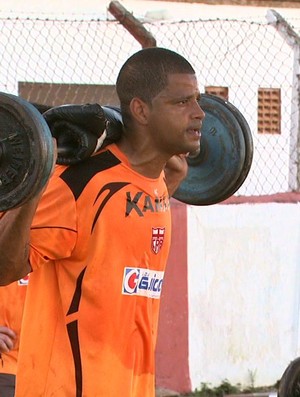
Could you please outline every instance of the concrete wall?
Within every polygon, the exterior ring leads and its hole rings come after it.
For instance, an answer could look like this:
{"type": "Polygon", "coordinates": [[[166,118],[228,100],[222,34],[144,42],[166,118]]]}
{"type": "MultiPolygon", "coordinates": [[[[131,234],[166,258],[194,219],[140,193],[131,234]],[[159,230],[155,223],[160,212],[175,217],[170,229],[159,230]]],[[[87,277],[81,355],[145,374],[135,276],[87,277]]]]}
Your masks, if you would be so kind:
{"type": "Polygon", "coordinates": [[[299,202],[289,203],[279,203],[275,202],[217,205],[203,207],[187,206],[178,202],[172,204],[175,209],[173,244],[163,298],[158,349],[158,384],[182,392],[200,388],[202,383],[209,383],[217,387],[225,378],[232,384],[240,383],[248,387],[254,381],[255,386],[273,385],[281,376],[288,363],[300,354],[299,318],[300,314],[300,208],[299,202]],[[186,214],[187,230],[187,247],[185,252],[184,245],[184,214],[186,214]]]}

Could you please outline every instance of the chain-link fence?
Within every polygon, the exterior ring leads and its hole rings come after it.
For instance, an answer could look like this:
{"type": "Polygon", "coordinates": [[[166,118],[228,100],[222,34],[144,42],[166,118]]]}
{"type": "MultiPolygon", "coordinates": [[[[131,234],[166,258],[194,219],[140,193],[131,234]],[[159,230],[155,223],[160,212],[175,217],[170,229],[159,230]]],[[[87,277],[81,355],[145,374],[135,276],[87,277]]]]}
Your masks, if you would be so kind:
{"type": "MultiPolygon", "coordinates": [[[[239,195],[261,195],[281,192],[298,191],[298,163],[299,97],[298,86],[299,46],[297,38],[290,39],[268,22],[259,22],[215,19],[208,20],[144,23],[143,27],[155,37],[158,46],[170,48],[184,55],[193,65],[197,72],[201,92],[205,92],[207,86],[228,87],[228,98],[244,115],[248,122],[253,135],[254,147],[254,155],[253,164],[247,179],[237,193],[239,195]],[[280,131],[276,133],[258,133],[258,111],[260,106],[258,92],[260,88],[280,89],[280,113],[274,116],[280,118],[280,131]]],[[[66,103],[98,102],[105,105],[116,101],[114,86],[119,68],[130,55],[140,49],[141,45],[133,37],[119,22],[90,19],[77,19],[73,17],[67,20],[28,18],[0,18],[0,91],[22,96],[31,101],[51,106],[66,103]]],[[[272,115],[267,116],[272,121],[272,115]]]]}

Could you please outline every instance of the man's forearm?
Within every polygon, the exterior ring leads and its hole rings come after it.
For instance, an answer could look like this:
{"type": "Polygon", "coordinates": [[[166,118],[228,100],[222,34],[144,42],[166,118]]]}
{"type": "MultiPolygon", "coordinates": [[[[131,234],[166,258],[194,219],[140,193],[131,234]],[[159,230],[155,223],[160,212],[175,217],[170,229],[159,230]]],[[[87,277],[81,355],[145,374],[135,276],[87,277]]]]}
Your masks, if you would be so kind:
{"type": "Polygon", "coordinates": [[[169,195],[170,197],[174,194],[176,190],[187,175],[188,170],[188,166],[186,158],[186,155],[173,155],[166,164],[164,171],[165,171],[166,184],[168,189],[169,195]]]}
{"type": "Polygon", "coordinates": [[[28,274],[31,270],[29,262],[29,250],[30,228],[36,209],[39,199],[39,197],[35,197],[21,207],[15,208],[5,213],[0,220],[0,285],[6,285],[23,277],[28,274]]]}

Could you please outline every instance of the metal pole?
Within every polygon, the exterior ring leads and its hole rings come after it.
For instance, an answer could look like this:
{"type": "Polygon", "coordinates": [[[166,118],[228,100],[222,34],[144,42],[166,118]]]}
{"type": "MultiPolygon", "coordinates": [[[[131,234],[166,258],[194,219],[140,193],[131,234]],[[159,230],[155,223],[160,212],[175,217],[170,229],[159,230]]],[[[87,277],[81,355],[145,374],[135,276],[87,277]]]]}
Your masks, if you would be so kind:
{"type": "Polygon", "coordinates": [[[137,19],[128,11],[117,1],[112,1],[109,5],[108,10],[129,32],[141,45],[143,47],[141,48],[156,47],[156,40],[151,33],[146,30],[141,22],[137,19]]]}

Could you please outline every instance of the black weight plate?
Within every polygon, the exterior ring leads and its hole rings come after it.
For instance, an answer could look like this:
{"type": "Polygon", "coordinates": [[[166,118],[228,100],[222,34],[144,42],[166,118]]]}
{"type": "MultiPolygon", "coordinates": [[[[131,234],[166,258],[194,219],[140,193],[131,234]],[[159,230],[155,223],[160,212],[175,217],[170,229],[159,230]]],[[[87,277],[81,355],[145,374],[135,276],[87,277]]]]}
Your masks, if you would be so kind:
{"type": "Polygon", "coordinates": [[[21,98],[10,94],[0,93],[0,211],[5,211],[9,209],[17,207],[25,203],[34,196],[40,192],[47,182],[51,172],[53,161],[53,143],[51,133],[47,124],[41,114],[35,107],[25,100],[21,98]]]}
{"type": "Polygon", "coordinates": [[[227,198],[231,196],[241,187],[249,173],[252,164],[254,151],[253,142],[251,131],[248,123],[242,113],[231,103],[227,101],[225,102],[220,98],[215,96],[215,99],[220,101],[224,103],[234,115],[239,123],[243,132],[246,146],[245,157],[244,165],[241,173],[238,179],[232,187],[232,191],[228,190],[227,195],[230,195],[227,198]]]}
{"type": "Polygon", "coordinates": [[[299,357],[297,358],[291,362],[285,370],[280,380],[279,384],[278,397],[300,397],[300,359],[299,357]]]}
{"type": "Polygon", "coordinates": [[[201,146],[199,155],[194,158],[188,159],[188,174],[185,180],[181,184],[173,196],[177,199],[188,204],[197,205],[209,205],[218,203],[229,197],[243,170],[246,156],[246,147],[244,133],[239,122],[235,116],[225,103],[225,101],[216,100],[216,96],[205,94],[201,94],[200,104],[206,115],[203,121],[201,132],[201,146]]]}

